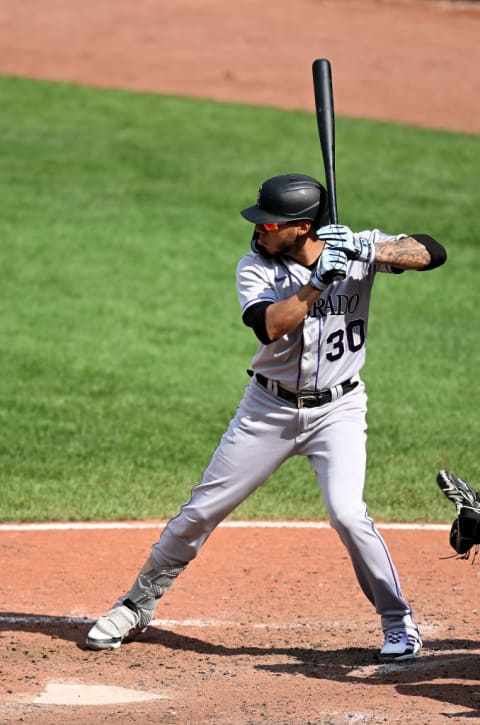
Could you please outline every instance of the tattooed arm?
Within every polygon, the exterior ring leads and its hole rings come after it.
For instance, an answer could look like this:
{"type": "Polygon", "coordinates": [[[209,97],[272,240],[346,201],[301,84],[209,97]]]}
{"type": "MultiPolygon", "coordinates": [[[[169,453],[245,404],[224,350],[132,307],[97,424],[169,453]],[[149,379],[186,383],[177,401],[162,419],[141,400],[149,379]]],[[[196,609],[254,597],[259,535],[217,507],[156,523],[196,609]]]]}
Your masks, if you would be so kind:
{"type": "Polygon", "coordinates": [[[445,249],[435,240],[429,236],[421,233],[399,239],[376,243],[375,248],[376,249],[375,260],[376,264],[387,264],[400,269],[425,271],[440,266],[445,262],[447,257],[445,249]]]}

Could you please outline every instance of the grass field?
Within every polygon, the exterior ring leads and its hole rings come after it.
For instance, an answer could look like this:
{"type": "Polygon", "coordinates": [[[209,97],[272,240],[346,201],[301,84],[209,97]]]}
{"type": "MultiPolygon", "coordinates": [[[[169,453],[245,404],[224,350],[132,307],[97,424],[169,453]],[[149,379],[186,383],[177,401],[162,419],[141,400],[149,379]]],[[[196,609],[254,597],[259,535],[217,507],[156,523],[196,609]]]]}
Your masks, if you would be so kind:
{"type": "MultiPolygon", "coordinates": [[[[235,290],[235,265],[249,246],[250,228],[238,211],[254,201],[259,183],[270,175],[295,170],[323,178],[314,114],[7,78],[0,79],[0,219],[2,283],[0,329],[1,521],[163,518],[173,515],[197,482],[248,381],[245,371],[256,346],[252,332],[242,325],[235,290]]],[[[432,272],[379,277],[374,290],[365,377],[369,393],[369,452],[367,496],[371,513],[383,520],[449,521],[454,513],[435,486],[435,472],[445,465],[480,487],[480,465],[478,456],[480,391],[476,375],[480,360],[478,340],[479,319],[476,275],[479,137],[339,117],[336,134],[339,217],[356,230],[376,226],[390,232],[428,232],[448,248],[448,264],[432,272]]],[[[325,512],[307,462],[292,459],[233,515],[238,518],[324,518],[325,512]]]]}

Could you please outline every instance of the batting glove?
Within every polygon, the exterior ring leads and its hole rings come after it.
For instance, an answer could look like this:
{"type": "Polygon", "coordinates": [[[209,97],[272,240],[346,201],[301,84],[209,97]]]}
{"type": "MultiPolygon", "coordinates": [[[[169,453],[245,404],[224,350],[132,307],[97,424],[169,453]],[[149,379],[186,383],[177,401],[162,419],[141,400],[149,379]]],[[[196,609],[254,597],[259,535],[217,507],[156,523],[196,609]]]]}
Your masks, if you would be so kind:
{"type": "Polygon", "coordinates": [[[375,244],[367,238],[355,236],[351,229],[348,226],[331,224],[320,228],[316,232],[317,237],[322,240],[329,246],[333,247],[345,253],[348,259],[364,262],[370,264],[374,262],[375,258],[375,244]]]}
{"type": "Polygon", "coordinates": [[[311,276],[310,281],[311,286],[321,291],[335,281],[344,279],[347,273],[348,259],[345,253],[333,247],[325,246],[320,256],[315,269],[311,276]]]}

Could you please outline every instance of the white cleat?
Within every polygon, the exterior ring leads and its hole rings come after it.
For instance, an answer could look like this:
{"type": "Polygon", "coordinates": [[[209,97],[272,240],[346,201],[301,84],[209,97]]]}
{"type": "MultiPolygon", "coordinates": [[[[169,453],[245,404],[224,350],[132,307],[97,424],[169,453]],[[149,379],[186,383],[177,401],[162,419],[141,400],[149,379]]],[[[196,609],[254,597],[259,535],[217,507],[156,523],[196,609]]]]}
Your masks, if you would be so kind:
{"type": "Polygon", "coordinates": [[[156,606],[159,600],[169,588],[175,579],[185,568],[186,564],[158,568],[153,560],[149,557],[140,571],[132,587],[126,595],[121,598],[113,608],[99,618],[88,634],[86,642],[87,648],[94,650],[109,650],[118,648],[124,640],[132,638],[144,631],[153,619],[156,606]]]}
{"type": "Polygon", "coordinates": [[[415,659],[422,646],[422,642],[419,634],[417,630],[396,629],[390,629],[385,634],[385,640],[379,656],[379,662],[402,662],[415,659]]]}
{"type": "Polygon", "coordinates": [[[118,648],[125,638],[135,636],[143,631],[147,628],[139,626],[139,622],[140,618],[137,612],[122,604],[118,604],[98,619],[94,626],[90,630],[87,637],[86,644],[87,648],[94,650],[109,650],[118,648]]]}

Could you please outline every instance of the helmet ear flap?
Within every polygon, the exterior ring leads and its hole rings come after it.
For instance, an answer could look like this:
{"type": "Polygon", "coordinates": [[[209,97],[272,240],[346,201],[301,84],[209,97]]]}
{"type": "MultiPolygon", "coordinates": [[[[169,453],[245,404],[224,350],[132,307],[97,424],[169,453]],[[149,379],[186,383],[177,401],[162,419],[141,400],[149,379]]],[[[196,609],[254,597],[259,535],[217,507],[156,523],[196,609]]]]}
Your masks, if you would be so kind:
{"type": "Polygon", "coordinates": [[[328,207],[327,202],[327,195],[326,190],[322,187],[319,206],[316,216],[312,224],[314,231],[320,227],[328,225],[330,222],[330,216],[328,207]]]}
{"type": "Polygon", "coordinates": [[[264,249],[258,246],[257,243],[259,237],[259,233],[255,232],[251,240],[251,249],[252,251],[265,257],[271,257],[272,255],[270,254],[264,249]]]}
{"type": "Polygon", "coordinates": [[[252,251],[257,253],[261,253],[260,249],[257,246],[257,242],[259,237],[259,233],[255,231],[252,237],[251,242],[251,249],[252,251]]]}

